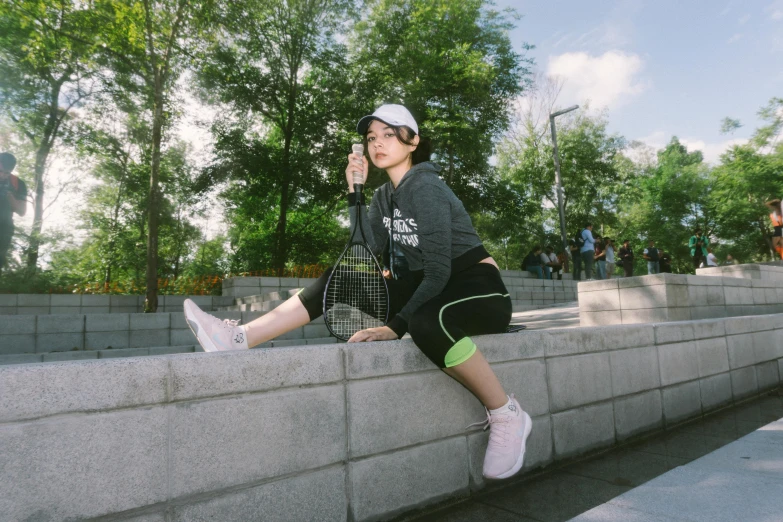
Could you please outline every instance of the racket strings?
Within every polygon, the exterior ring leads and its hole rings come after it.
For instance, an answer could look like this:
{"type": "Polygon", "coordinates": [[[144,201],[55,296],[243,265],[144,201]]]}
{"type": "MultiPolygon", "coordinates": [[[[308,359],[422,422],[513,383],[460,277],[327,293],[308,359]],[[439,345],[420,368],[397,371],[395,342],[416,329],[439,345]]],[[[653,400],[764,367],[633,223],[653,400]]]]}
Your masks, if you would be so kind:
{"type": "Polygon", "coordinates": [[[334,334],[342,338],[347,339],[360,330],[384,325],[388,314],[387,293],[386,286],[382,275],[379,271],[374,257],[368,248],[361,244],[355,244],[350,246],[334,268],[331,280],[326,292],[325,304],[326,318],[334,334]]]}

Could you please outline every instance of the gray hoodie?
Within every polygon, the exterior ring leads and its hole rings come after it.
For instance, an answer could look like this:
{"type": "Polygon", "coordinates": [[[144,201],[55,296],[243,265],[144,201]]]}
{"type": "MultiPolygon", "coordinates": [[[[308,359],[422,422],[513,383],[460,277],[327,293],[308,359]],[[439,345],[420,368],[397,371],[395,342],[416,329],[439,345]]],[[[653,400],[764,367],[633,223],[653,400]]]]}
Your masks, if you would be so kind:
{"type": "MultiPolygon", "coordinates": [[[[408,302],[396,316],[390,320],[388,326],[401,336],[405,333],[410,318],[419,307],[443,291],[452,273],[463,270],[489,256],[480,240],[462,203],[438,175],[442,167],[430,162],[424,162],[414,166],[405,174],[396,188],[389,181],[381,186],[373,195],[368,214],[363,204],[359,206],[362,216],[362,228],[368,243],[376,256],[381,256],[388,240],[393,206],[395,211],[393,239],[397,247],[404,255],[411,272],[423,272],[420,284],[408,302]]],[[[355,222],[355,206],[350,205],[351,224],[355,222]]],[[[355,201],[355,195],[349,195],[349,204],[355,201]]]]}

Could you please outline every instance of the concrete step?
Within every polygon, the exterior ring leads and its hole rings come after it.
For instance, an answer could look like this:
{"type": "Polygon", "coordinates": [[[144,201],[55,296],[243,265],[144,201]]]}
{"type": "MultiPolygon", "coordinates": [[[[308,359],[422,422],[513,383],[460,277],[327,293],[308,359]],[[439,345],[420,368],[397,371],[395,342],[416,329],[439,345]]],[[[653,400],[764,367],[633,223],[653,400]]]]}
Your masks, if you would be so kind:
{"type": "Polygon", "coordinates": [[[78,350],[28,354],[22,354],[0,355],[0,365],[33,363],[42,362],[58,362],[82,360],[100,359],[157,355],[164,355],[182,353],[202,352],[204,350],[198,345],[186,345],[182,346],[156,346],[152,347],[96,350],[78,350]]]}

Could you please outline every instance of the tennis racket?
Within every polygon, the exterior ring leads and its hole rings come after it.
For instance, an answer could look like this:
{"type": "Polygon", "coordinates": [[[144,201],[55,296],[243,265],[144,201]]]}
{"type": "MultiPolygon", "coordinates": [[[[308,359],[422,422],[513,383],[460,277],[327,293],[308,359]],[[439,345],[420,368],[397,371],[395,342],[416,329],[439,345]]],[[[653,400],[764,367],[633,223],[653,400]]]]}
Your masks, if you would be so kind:
{"type": "MultiPolygon", "coordinates": [[[[387,285],[379,264],[368,245],[361,225],[362,215],[360,211],[363,176],[361,172],[353,171],[354,190],[357,195],[356,217],[349,241],[333,268],[326,285],[323,301],[323,315],[328,330],[337,338],[346,341],[357,332],[363,329],[384,326],[388,320],[389,306],[389,295],[387,285]]],[[[353,144],[353,152],[362,156],[364,151],[362,144],[353,144]]]]}

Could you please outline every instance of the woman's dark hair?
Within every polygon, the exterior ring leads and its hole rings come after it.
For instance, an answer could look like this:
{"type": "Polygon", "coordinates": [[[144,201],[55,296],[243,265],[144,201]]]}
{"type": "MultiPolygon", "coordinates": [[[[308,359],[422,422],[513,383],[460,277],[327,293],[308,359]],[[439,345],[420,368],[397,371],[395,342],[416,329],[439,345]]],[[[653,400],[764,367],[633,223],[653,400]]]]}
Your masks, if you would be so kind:
{"type": "MultiPolygon", "coordinates": [[[[415,150],[411,153],[412,165],[429,161],[432,153],[432,145],[430,139],[419,136],[419,142],[415,150]]],[[[413,141],[416,134],[412,129],[406,126],[395,126],[389,125],[395,134],[396,138],[402,143],[406,145],[413,145],[413,141]]],[[[369,160],[369,151],[366,133],[362,139],[365,149],[365,155],[369,160]]]]}

